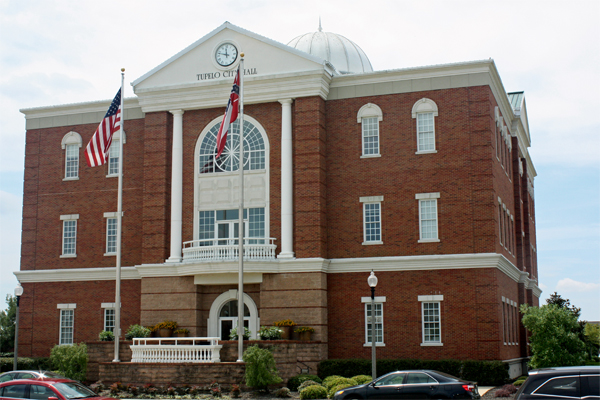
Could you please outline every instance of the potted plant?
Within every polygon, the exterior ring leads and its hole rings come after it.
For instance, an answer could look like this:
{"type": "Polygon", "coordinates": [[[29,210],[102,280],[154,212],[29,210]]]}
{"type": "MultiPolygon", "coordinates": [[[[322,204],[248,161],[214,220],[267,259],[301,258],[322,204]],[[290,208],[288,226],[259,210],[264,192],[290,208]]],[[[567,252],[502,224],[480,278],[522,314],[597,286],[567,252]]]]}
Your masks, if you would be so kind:
{"type": "Polygon", "coordinates": [[[300,340],[307,341],[311,340],[312,333],[314,333],[314,328],[306,326],[302,326],[297,328],[296,328],[294,332],[298,334],[300,340]]]}
{"type": "Polygon", "coordinates": [[[186,328],[182,328],[178,329],[175,329],[173,333],[178,337],[187,337],[189,333],[189,330],[186,328]]]}
{"type": "MultiPolygon", "coordinates": [[[[236,340],[238,339],[237,328],[238,327],[234,328],[230,331],[230,340],[236,340]]],[[[243,338],[244,340],[248,340],[249,339],[251,334],[250,330],[246,327],[244,327],[244,331],[243,338]]]]}
{"type": "Polygon", "coordinates": [[[151,333],[151,330],[140,325],[136,324],[134,325],[130,325],[125,335],[125,339],[128,340],[133,340],[133,338],[141,338],[150,337],[151,333]]]}
{"type": "Polygon", "coordinates": [[[277,340],[281,339],[281,336],[283,331],[281,328],[277,327],[271,327],[261,326],[261,328],[258,333],[261,339],[264,340],[277,340]]]}
{"type": "Polygon", "coordinates": [[[113,341],[115,340],[114,335],[112,331],[104,331],[104,330],[100,332],[99,336],[99,340],[102,341],[113,341]]]}
{"type": "Polygon", "coordinates": [[[285,339],[288,340],[291,338],[292,328],[297,325],[296,324],[295,322],[290,319],[286,319],[286,320],[277,321],[273,323],[274,326],[282,329],[281,339],[285,339]]]}
{"type": "Polygon", "coordinates": [[[172,336],[173,332],[177,327],[177,322],[173,321],[167,321],[169,320],[158,323],[156,326],[157,331],[158,330],[160,338],[161,337],[170,337],[172,336]]]}

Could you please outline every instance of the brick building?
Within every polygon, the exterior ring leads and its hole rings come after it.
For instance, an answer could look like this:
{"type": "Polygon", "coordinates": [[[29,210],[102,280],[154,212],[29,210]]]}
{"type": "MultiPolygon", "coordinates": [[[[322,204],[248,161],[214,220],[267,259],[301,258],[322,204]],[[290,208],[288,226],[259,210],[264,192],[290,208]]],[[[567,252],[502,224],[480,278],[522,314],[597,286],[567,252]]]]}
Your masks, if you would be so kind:
{"type": "MultiPolygon", "coordinates": [[[[354,43],[340,36],[320,31],[298,37],[285,45],[226,23],[132,83],[136,97],[125,99],[125,130],[124,143],[122,328],[138,322],[148,326],[169,318],[190,330],[192,335],[225,337],[236,323],[237,259],[231,256],[238,230],[238,159],[232,152],[239,142],[239,126],[234,125],[223,157],[213,164],[215,138],[240,56],[245,51],[245,225],[247,260],[245,264],[245,318],[254,338],[259,326],[288,318],[316,329],[313,339],[325,344],[324,358],[370,357],[370,290],[366,282],[371,270],[377,274],[375,338],[381,358],[464,359],[506,360],[517,369],[527,353],[525,331],[518,321],[518,305],[539,303],[533,184],[536,173],[528,151],[530,138],[523,92],[506,93],[493,60],[373,72],[367,57],[354,43]]],[[[20,355],[45,356],[54,344],[95,340],[99,332],[114,325],[115,233],[119,152],[113,150],[107,166],[87,168],[82,153],[107,109],[109,100],[22,110],[27,120],[21,270],[15,273],[25,289],[21,302],[20,355]]]]}

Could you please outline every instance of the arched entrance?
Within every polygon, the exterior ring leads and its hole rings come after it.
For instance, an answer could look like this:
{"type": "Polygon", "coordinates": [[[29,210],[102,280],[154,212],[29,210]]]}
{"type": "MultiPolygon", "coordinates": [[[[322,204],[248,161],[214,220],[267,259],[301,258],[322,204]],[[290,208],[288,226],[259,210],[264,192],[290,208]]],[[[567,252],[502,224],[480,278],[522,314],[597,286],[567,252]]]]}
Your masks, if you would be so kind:
{"type": "MultiPolygon", "coordinates": [[[[217,297],[211,306],[209,317],[207,321],[208,333],[208,337],[218,337],[222,340],[229,340],[229,336],[230,330],[237,326],[238,320],[237,296],[238,290],[232,289],[223,293],[217,297]]],[[[250,330],[251,334],[250,339],[256,339],[259,325],[258,310],[256,305],[250,296],[244,293],[244,326],[250,330]]]]}

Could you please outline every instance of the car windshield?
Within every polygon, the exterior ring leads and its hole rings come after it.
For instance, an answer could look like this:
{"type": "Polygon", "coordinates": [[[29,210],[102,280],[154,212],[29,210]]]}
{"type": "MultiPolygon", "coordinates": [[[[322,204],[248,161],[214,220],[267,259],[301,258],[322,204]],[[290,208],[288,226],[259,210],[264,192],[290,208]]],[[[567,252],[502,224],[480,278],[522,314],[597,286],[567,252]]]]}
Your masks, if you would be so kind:
{"type": "Polygon", "coordinates": [[[49,371],[44,371],[40,373],[42,374],[41,375],[48,378],[59,379],[69,379],[65,377],[56,373],[49,371]]]}
{"type": "Polygon", "coordinates": [[[99,397],[96,393],[84,386],[78,383],[72,382],[68,382],[64,383],[57,383],[53,386],[67,399],[77,399],[93,397],[99,397]]]}

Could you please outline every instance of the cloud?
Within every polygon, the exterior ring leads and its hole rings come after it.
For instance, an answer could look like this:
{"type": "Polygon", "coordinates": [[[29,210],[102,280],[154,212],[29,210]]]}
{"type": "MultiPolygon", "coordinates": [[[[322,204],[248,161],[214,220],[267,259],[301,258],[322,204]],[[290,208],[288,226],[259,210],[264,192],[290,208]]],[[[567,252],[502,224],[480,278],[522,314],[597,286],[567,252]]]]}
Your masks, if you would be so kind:
{"type": "Polygon", "coordinates": [[[565,278],[558,281],[556,288],[558,291],[573,292],[581,292],[596,291],[600,290],[600,283],[586,282],[580,282],[569,278],[565,278]]]}

